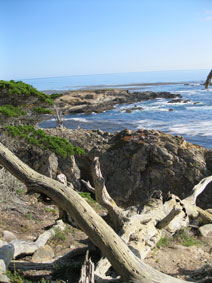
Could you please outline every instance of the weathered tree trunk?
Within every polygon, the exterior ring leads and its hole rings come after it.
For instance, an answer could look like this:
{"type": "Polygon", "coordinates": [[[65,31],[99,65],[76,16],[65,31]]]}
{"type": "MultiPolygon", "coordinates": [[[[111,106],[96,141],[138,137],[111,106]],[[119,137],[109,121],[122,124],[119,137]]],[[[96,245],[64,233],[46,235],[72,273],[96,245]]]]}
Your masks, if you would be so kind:
{"type": "MultiPolygon", "coordinates": [[[[50,198],[61,208],[67,212],[73,218],[76,223],[88,236],[95,245],[101,250],[103,254],[109,261],[116,272],[121,278],[121,282],[137,282],[150,283],[163,282],[172,283],[184,281],[171,277],[160,272],[145,264],[139,257],[143,258],[142,253],[142,249],[140,249],[138,244],[144,240],[151,246],[158,240],[161,234],[160,230],[155,226],[166,217],[171,214],[168,218],[170,220],[165,219],[162,228],[166,222],[170,229],[175,231],[188,223],[188,217],[186,212],[187,204],[192,215],[194,206],[189,200],[185,200],[183,204],[177,197],[173,196],[164,205],[160,199],[150,200],[147,206],[145,206],[140,215],[127,215],[119,209],[117,207],[106,191],[103,178],[100,173],[98,165],[96,172],[96,184],[98,188],[98,178],[100,178],[100,183],[99,192],[103,191],[106,198],[106,206],[109,202],[108,210],[112,212],[112,216],[116,215],[118,221],[121,226],[120,233],[121,239],[114,231],[88,204],[85,200],[78,195],[74,190],[56,181],[37,173],[21,161],[11,152],[4,146],[0,142],[0,163],[27,186],[28,191],[45,194],[50,198]],[[174,206],[180,211],[178,215],[173,218],[173,212],[171,213],[174,206]],[[133,249],[137,255],[137,249],[139,258],[132,251],[133,249]]],[[[199,211],[194,209],[197,215],[199,211]]],[[[104,198],[100,197],[105,203],[104,198]]]]}
{"type": "Polygon", "coordinates": [[[212,79],[212,69],[209,73],[205,82],[205,89],[208,89],[208,87],[212,79]]]}
{"type": "Polygon", "coordinates": [[[85,258],[84,263],[81,269],[81,276],[79,282],[80,283],[94,283],[94,266],[93,262],[89,258],[89,253],[87,250],[85,258]]]}

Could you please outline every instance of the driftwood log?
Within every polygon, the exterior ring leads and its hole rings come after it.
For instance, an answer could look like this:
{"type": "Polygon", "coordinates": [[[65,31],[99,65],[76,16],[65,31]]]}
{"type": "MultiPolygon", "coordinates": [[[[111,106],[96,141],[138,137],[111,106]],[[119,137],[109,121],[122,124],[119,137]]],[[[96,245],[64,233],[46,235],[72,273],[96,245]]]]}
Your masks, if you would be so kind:
{"type": "Polygon", "coordinates": [[[148,283],[163,282],[172,283],[185,281],[177,279],[162,273],[145,264],[142,260],[150,250],[154,247],[161,236],[164,228],[174,233],[174,232],[188,225],[190,218],[201,217],[208,223],[212,223],[212,215],[194,205],[197,195],[202,192],[212,177],[206,178],[196,186],[189,197],[183,200],[174,195],[170,195],[169,200],[163,203],[161,196],[157,193],[149,199],[143,207],[125,210],[119,208],[106,190],[104,179],[101,173],[99,159],[95,158],[92,171],[95,187],[96,200],[107,209],[113,223],[114,229],[107,224],[88,204],[78,193],[69,187],[34,171],[20,160],[10,151],[5,146],[0,143],[0,164],[3,166],[26,185],[28,192],[45,194],[56,203],[58,207],[66,211],[66,213],[72,217],[76,223],[88,236],[91,240],[101,251],[104,257],[99,262],[95,271],[95,280],[101,282],[113,282],[120,279],[120,282],[139,282],[148,283]],[[115,279],[105,274],[112,265],[116,274],[115,279]]]}

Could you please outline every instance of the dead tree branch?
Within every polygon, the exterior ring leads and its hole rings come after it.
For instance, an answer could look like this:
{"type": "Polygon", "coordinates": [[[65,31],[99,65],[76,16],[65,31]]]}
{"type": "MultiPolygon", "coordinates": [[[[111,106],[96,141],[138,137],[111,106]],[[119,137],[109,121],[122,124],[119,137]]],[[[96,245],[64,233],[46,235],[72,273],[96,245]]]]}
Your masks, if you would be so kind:
{"type": "Polygon", "coordinates": [[[208,89],[208,85],[209,86],[212,79],[212,69],[209,73],[205,82],[205,89],[208,89]]]}
{"type": "Polygon", "coordinates": [[[73,218],[76,223],[88,236],[91,240],[101,251],[103,255],[107,258],[117,274],[121,277],[121,282],[160,283],[164,282],[168,283],[183,282],[185,281],[171,277],[160,272],[145,264],[142,260],[146,254],[157,242],[161,236],[161,229],[157,229],[156,225],[168,215],[172,215],[173,206],[182,208],[179,214],[169,218],[171,221],[167,221],[166,229],[174,231],[184,226],[188,225],[189,221],[187,212],[187,208],[199,213],[195,206],[188,200],[182,201],[174,195],[168,201],[163,204],[162,199],[150,200],[144,207],[140,214],[130,215],[117,206],[107,192],[98,160],[95,159],[93,172],[97,200],[107,208],[111,215],[117,218],[117,222],[122,225],[119,231],[119,237],[110,226],[90,207],[86,201],[82,198],[72,189],[54,180],[37,173],[21,161],[11,152],[4,146],[0,142],[0,163],[15,176],[25,184],[29,191],[45,194],[55,202],[59,208],[63,209],[73,218]],[[141,243],[144,243],[142,247],[141,243]]]}

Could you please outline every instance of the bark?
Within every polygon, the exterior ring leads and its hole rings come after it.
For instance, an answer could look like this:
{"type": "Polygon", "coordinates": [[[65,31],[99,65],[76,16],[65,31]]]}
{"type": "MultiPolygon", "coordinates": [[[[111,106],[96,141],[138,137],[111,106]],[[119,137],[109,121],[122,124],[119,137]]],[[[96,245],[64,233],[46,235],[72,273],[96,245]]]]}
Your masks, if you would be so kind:
{"type": "Polygon", "coordinates": [[[205,89],[208,89],[208,87],[212,79],[212,69],[209,73],[205,82],[205,89]]]}
{"type": "Polygon", "coordinates": [[[56,181],[37,173],[21,161],[11,152],[4,146],[0,143],[0,163],[27,186],[28,190],[32,192],[43,193],[53,200],[58,206],[64,210],[73,218],[76,223],[88,236],[94,244],[101,250],[103,255],[107,258],[117,274],[121,277],[121,282],[137,282],[150,283],[163,282],[172,283],[185,281],[171,277],[160,272],[145,264],[136,254],[142,258],[142,250],[139,250],[140,243],[144,240],[145,244],[150,248],[159,240],[161,233],[160,229],[156,228],[157,223],[166,217],[172,210],[174,206],[182,210],[168,225],[174,230],[180,228],[188,223],[188,217],[184,207],[189,203],[191,211],[192,204],[187,200],[184,205],[177,197],[173,196],[164,205],[160,199],[151,199],[143,209],[141,214],[130,215],[126,217],[124,212],[116,205],[107,192],[98,162],[94,166],[97,177],[95,182],[95,188],[99,201],[103,200],[111,214],[121,222],[120,238],[108,224],[99,216],[95,212],[84,199],[79,196],[74,190],[56,181]]]}
{"type": "Polygon", "coordinates": [[[94,265],[90,258],[89,257],[88,258],[89,254],[87,250],[84,263],[81,269],[81,276],[79,282],[80,283],[94,283],[94,265]]]}
{"type": "Polygon", "coordinates": [[[92,166],[92,174],[95,187],[95,196],[98,203],[100,204],[105,208],[106,208],[110,216],[116,230],[118,230],[123,226],[125,218],[126,218],[122,209],[118,207],[114,200],[112,199],[107,190],[105,186],[105,181],[103,177],[101,172],[99,158],[95,156],[92,166]]]}

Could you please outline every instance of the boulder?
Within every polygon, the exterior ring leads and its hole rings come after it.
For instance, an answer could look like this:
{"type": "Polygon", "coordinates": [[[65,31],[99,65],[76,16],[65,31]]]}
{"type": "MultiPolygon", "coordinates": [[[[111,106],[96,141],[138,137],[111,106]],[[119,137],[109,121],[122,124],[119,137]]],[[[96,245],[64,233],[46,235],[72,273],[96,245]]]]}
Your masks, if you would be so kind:
{"type": "Polygon", "coordinates": [[[5,230],[4,232],[3,230],[3,241],[7,242],[11,242],[11,241],[16,239],[16,238],[15,234],[9,231],[5,230]]]}
{"type": "Polygon", "coordinates": [[[32,257],[32,261],[35,262],[41,262],[49,260],[53,258],[54,256],[54,250],[48,245],[46,245],[41,247],[36,250],[32,257]]]}
{"type": "Polygon", "coordinates": [[[207,237],[209,233],[212,233],[212,224],[207,224],[205,225],[200,227],[199,229],[200,233],[203,237],[207,237]]]}

